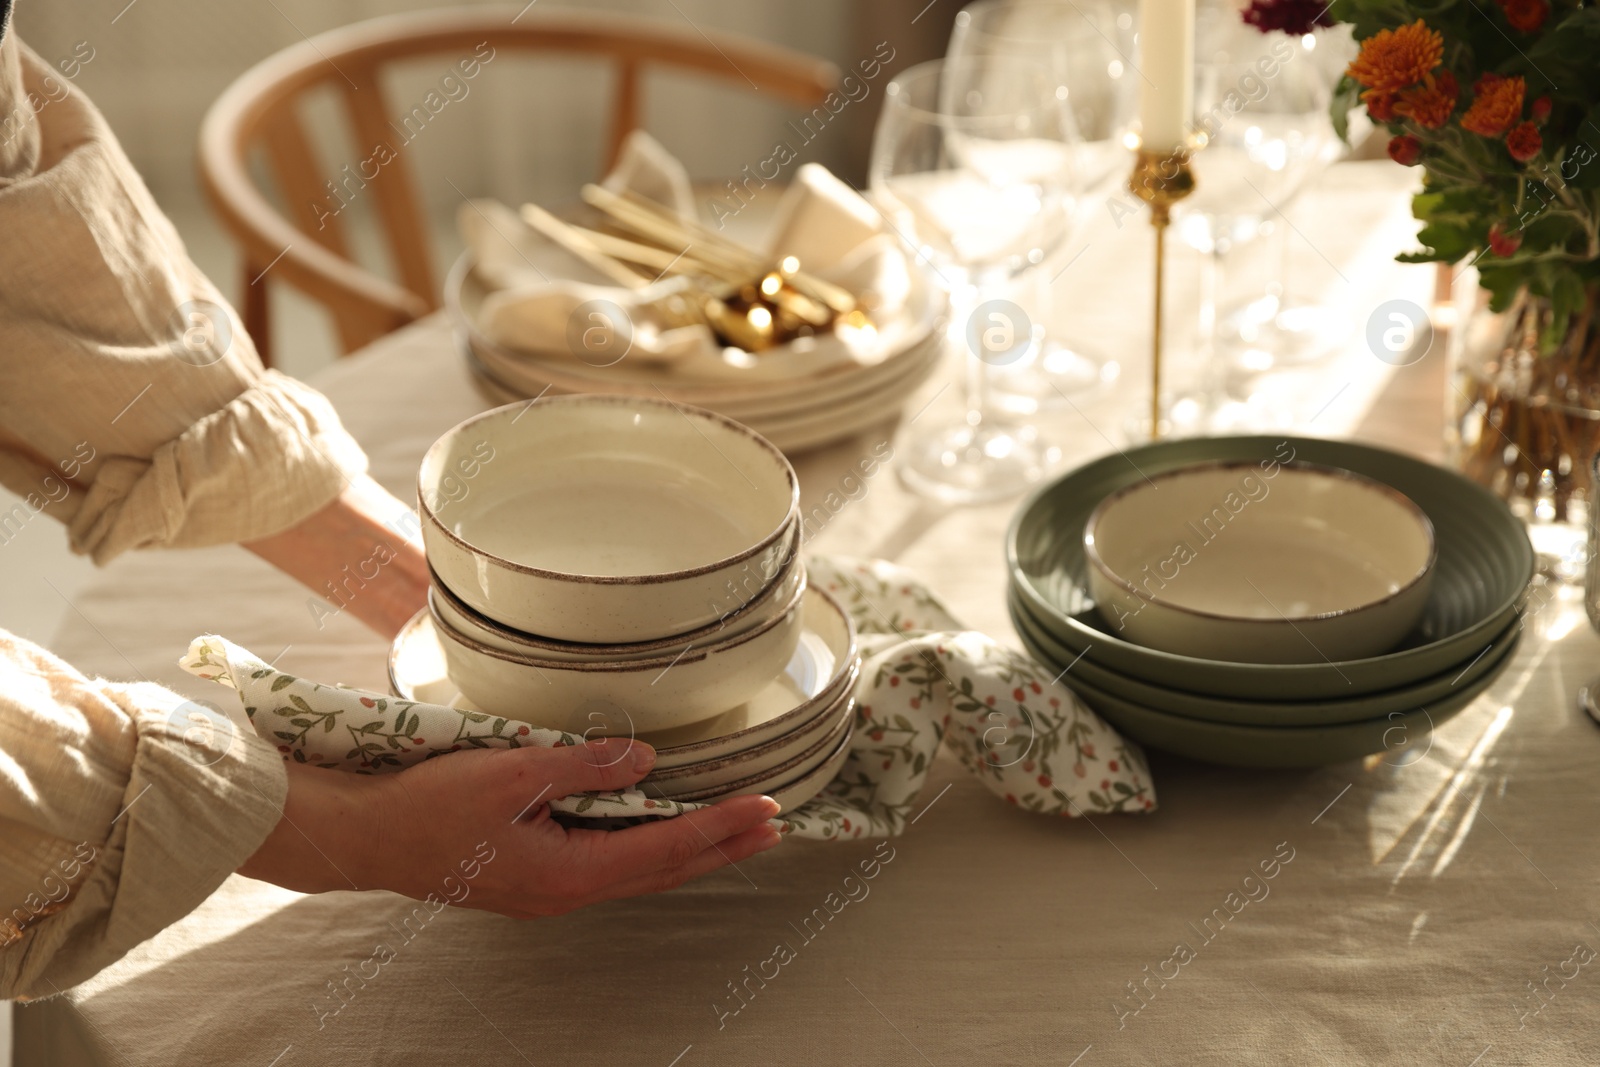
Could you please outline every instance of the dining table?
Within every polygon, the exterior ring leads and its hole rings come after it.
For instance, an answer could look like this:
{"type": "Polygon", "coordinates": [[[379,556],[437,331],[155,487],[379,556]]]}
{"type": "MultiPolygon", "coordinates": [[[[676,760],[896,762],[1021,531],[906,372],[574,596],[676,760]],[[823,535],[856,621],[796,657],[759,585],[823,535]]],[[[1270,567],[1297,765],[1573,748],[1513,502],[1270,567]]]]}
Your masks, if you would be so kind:
{"type": "MultiPolygon", "coordinates": [[[[1538,584],[1510,667],[1469,707],[1435,730],[1401,732],[1367,759],[1314,769],[1249,771],[1148,752],[1158,805],[1151,813],[1048,819],[998,801],[948,752],[937,761],[903,834],[884,841],[793,841],[673,891],[526,922],[451,906],[412,931],[373,973],[374,945],[393,942],[416,902],[386,892],[297,893],[235,874],[195,911],[81,985],[14,1011],[16,1067],[151,1064],[328,1065],[495,1064],[569,1067],[858,1064],[1238,1065],[1242,1064],[1571,1065],[1600,1063],[1600,848],[1583,840],[1600,822],[1600,732],[1573,699],[1600,661],[1579,588],[1538,584]],[[782,943],[792,957],[776,972],[764,965],[782,943]]],[[[1356,439],[1443,460],[1449,308],[1434,306],[1435,271],[1393,262],[1414,238],[1413,173],[1386,161],[1336,163],[1285,217],[1296,274],[1352,310],[1357,329],[1334,357],[1275,375],[1268,384],[1285,432],[1356,439]],[[1367,342],[1367,314],[1395,299],[1431,310],[1413,360],[1380,357],[1367,342]]],[[[237,546],[130,554],[99,573],[78,595],[51,647],[84,672],[150,680],[226,707],[232,695],[177,668],[192,637],[216,632],[298,676],[385,691],[388,642],[237,546]]],[[[893,460],[863,479],[856,461],[893,450],[895,423],[796,457],[809,553],[885,558],[915,571],[968,626],[1016,643],[1006,610],[1005,531],[1019,501],[953,508],[916,497],[896,480],[893,460]]],[[[1120,358],[1122,376],[1100,396],[1063,396],[1038,416],[1069,466],[1124,449],[1148,385],[1150,230],[1136,215],[1095,210],[1053,283],[1052,323],[1120,358]]],[[[419,457],[439,434],[486,406],[453,348],[449,320],[434,314],[329,367],[313,379],[369,454],[372,474],[401,499],[413,498],[419,457]]],[[[958,414],[960,369],[954,360],[908,401],[897,425],[958,414]]],[[[1174,257],[1171,321],[1193,317],[1182,255],[1174,257]]],[[[1182,364],[1198,346],[1177,327],[1169,358],[1182,364]]]]}

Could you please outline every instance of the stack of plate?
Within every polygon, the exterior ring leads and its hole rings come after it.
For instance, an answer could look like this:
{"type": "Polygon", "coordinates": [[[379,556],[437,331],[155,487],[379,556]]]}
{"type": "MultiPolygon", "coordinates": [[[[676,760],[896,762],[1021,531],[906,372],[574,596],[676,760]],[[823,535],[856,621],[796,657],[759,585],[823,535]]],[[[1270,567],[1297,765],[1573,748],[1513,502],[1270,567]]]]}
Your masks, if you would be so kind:
{"type": "MultiPolygon", "coordinates": [[[[635,736],[658,750],[655,768],[639,787],[649,795],[692,802],[755,793],[773,796],[788,812],[816,795],[832,779],[848,755],[855,719],[853,693],[860,664],[852,626],[841,606],[820,589],[805,591],[801,636],[783,672],[747,701],[713,717],[669,730],[635,732],[635,736]]],[[[401,698],[456,707],[469,712],[483,711],[464,698],[448,674],[445,654],[432,618],[421,612],[400,632],[390,652],[389,671],[392,692],[401,698]]],[[[609,715],[597,709],[600,725],[608,725],[609,715]]]]}
{"type": "Polygon", "coordinates": [[[1093,462],[1038,490],[1019,510],[1008,533],[1009,605],[1018,633],[1033,656],[1063,672],[1062,681],[1126,735],[1147,745],[1211,762],[1252,767],[1315,766],[1389,750],[1409,761],[1427,747],[1430,729],[1470,704],[1508,663],[1520,634],[1519,606],[1534,569],[1534,555],[1523,525],[1491,494],[1456,474],[1408,457],[1346,442],[1268,436],[1172,441],[1145,446],[1093,462]],[[1253,463],[1268,458],[1350,471],[1396,490],[1421,508],[1435,531],[1437,556],[1419,624],[1390,651],[1358,658],[1292,663],[1254,663],[1196,656],[1163,651],[1128,641],[1124,628],[1098,611],[1090,592],[1084,528],[1096,506],[1114,494],[1177,469],[1210,463],[1253,463]]]}
{"type": "Polygon", "coordinates": [[[858,668],[852,628],[842,609],[822,592],[808,589],[801,555],[797,478],[784,455],[748,428],[714,413],[661,400],[593,395],[550,397],[487,411],[453,428],[430,447],[419,470],[419,515],[432,580],[428,604],[399,635],[391,653],[391,682],[397,695],[575,734],[644,737],[667,747],[644,788],[660,797],[697,801],[752,792],[778,792],[781,804],[798,805],[820,790],[845,758],[854,721],[850,682],[858,668]]]}
{"type": "Polygon", "coordinates": [[[479,311],[489,291],[466,254],[447,278],[445,298],[456,326],[461,352],[481,391],[495,403],[563,393],[597,393],[663,398],[715,411],[748,425],[785,452],[794,453],[848,437],[893,419],[941,361],[945,300],[941,292],[913,271],[909,298],[898,315],[846,340],[826,333],[754,355],[729,349],[725,361],[679,368],[623,358],[608,366],[592,366],[568,352],[528,352],[500,345],[480,328],[479,311]]]}

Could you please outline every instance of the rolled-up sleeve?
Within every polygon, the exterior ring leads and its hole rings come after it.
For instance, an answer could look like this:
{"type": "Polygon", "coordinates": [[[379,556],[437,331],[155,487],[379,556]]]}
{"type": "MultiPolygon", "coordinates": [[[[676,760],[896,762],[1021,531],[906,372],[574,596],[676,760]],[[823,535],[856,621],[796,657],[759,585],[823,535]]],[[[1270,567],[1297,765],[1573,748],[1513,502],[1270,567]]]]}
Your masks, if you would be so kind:
{"type": "Polygon", "coordinates": [[[0,515],[0,540],[23,519],[44,511],[67,523],[73,548],[102,562],[132,548],[196,546],[261,538],[291,527],[331,501],[367,462],[322,395],[289,377],[264,369],[236,315],[188,256],[96,108],[66,79],[8,33],[0,48],[0,348],[0,480],[23,498],[23,514],[0,515]]]}
{"type": "Polygon", "coordinates": [[[287,785],[281,755],[246,726],[150,683],[126,685],[89,679],[44,650],[0,630],[0,876],[0,998],[49,996],[82,981],[192,910],[257,849],[281,816],[287,785]]]}

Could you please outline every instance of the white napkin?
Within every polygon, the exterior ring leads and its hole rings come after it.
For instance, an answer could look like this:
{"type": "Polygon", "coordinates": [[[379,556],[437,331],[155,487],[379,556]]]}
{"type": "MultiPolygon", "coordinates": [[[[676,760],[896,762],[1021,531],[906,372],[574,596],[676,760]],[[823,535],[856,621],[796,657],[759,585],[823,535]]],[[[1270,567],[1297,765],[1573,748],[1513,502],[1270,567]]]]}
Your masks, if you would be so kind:
{"type": "Polygon", "coordinates": [[[861,244],[883,231],[883,218],[872,205],[826,168],[813,162],[802,165],[776,208],[774,226],[766,250],[774,260],[792,254],[810,271],[823,274],[833,270],[849,258],[861,244]]]}
{"type": "Polygon", "coordinates": [[[699,324],[675,325],[662,314],[660,301],[687,287],[687,278],[667,278],[645,289],[631,290],[563,280],[524,286],[488,297],[484,303],[484,321],[492,338],[522,349],[535,342],[549,351],[563,351],[594,366],[606,366],[625,358],[638,362],[673,364],[694,359],[720,360],[721,347],[708,327],[699,324]]]}
{"type": "MultiPolygon", "coordinates": [[[[839,598],[857,629],[865,659],[855,693],[858,717],[849,757],[824,793],[781,819],[787,833],[818,840],[892,836],[904,831],[924,803],[922,788],[941,743],[951,748],[994,795],[1033,813],[1071,817],[1091,813],[1141,813],[1155,809],[1156,799],[1144,755],[1054,680],[1048,668],[981,633],[963,628],[933,593],[905,570],[887,562],[811,557],[808,580],[839,598]]],[[[469,747],[551,746],[581,742],[582,738],[487,714],[326,685],[283,673],[219,636],[196,638],[179,664],[191,673],[234,688],[258,734],[277,745],[285,759],[358,774],[391,771],[469,747]]],[[[552,810],[582,817],[672,816],[702,805],[651,799],[637,790],[571,796],[550,802],[552,810]]]]}
{"type": "Polygon", "coordinates": [[[694,211],[690,178],[682,164],[658,141],[641,129],[635,129],[626,138],[617,165],[600,183],[613,193],[633,192],[654,201],[682,216],[693,217],[694,211]]]}

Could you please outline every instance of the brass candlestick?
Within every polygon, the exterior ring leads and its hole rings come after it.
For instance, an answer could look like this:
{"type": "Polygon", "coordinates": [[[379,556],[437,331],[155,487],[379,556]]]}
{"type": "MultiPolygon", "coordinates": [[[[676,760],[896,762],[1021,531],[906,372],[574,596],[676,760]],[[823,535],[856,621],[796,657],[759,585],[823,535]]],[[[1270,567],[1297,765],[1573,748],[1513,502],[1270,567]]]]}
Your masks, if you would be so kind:
{"type": "Polygon", "coordinates": [[[1154,278],[1152,332],[1151,439],[1156,441],[1161,435],[1160,398],[1161,388],[1164,252],[1165,232],[1170,220],[1171,206],[1194,191],[1195,181],[1189,165],[1189,148],[1181,147],[1170,152],[1137,151],[1134,167],[1128,183],[1129,191],[1149,205],[1155,236],[1154,278]]]}

